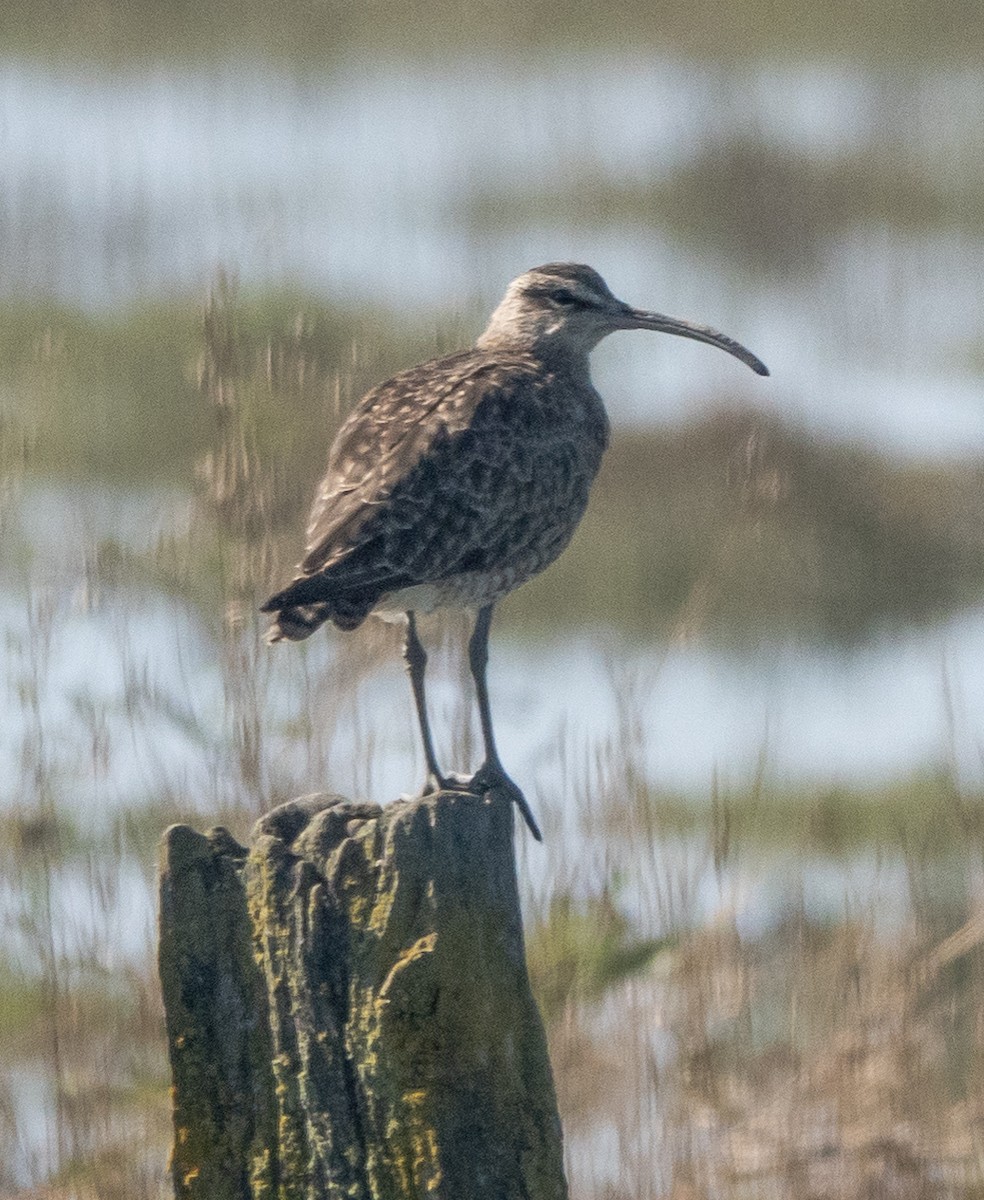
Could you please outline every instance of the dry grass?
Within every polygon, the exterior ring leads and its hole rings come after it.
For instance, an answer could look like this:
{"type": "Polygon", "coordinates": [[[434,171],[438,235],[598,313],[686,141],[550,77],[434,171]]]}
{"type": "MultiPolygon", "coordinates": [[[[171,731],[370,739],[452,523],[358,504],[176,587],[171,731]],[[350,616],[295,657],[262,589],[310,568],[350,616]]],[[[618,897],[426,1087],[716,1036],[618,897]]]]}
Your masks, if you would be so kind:
{"type": "MultiPolygon", "coordinates": [[[[954,770],[876,796],[781,792],[770,782],[767,759],[742,793],[719,788],[706,799],[662,796],[644,774],[640,692],[631,679],[613,678],[619,718],[603,744],[557,742],[564,794],[534,797],[549,835],[544,855],[521,842],[531,967],[547,1019],[567,1139],[572,1191],[577,1200],[936,1197],[968,1199],[983,1194],[984,1028],[979,1016],[982,958],[980,799],[958,787],[954,770]],[[816,886],[833,876],[837,904],[816,886]]],[[[275,412],[335,395],[311,324],[288,324],[277,337],[252,338],[228,289],[219,287],[187,370],[196,404],[195,496],[179,507],[184,516],[151,545],[73,548],[71,587],[25,550],[23,623],[8,644],[7,680],[16,746],[0,829],[0,905],[4,921],[0,986],[0,1197],[153,1198],[166,1196],[167,1080],[153,957],[153,845],[169,821],[221,822],[243,837],[259,811],[320,781],[371,793],[377,731],[367,712],[369,687],[396,655],[391,630],[330,642],[275,669],[261,641],[254,601],[292,553],[272,532],[286,521],[282,491],[291,447],[277,458],[275,412]],[[79,692],[65,711],[61,679],[68,630],[107,612],[121,619],[113,652],[125,666],[118,696],[79,692]],[[167,688],[139,656],[141,642],[161,620],[180,627],[182,689],[167,688]],[[143,765],[140,781],[121,788],[112,770],[122,760],[143,765]],[[175,733],[195,749],[194,766],[170,756],[175,733]]],[[[876,542],[888,528],[905,546],[929,544],[924,522],[899,515],[914,491],[854,459],[828,466],[884,523],[861,525],[876,542]]],[[[757,461],[732,483],[707,469],[738,522],[776,519],[759,486],[773,467],[757,461]]],[[[12,498],[32,468],[31,440],[6,441],[12,498]]],[[[463,629],[451,622],[436,667],[454,679],[463,629]]],[[[791,480],[815,468],[794,442],[775,453],[791,480]]],[[[455,707],[456,758],[471,758],[467,713],[455,707]]],[[[631,478],[647,469],[630,442],[623,451],[631,478]]],[[[718,465],[728,426],[709,432],[718,465]]],[[[63,383],[42,366],[51,398],[63,383]]],[[[950,546],[946,522],[934,545],[950,546]]]]}
{"type": "MultiPolygon", "coordinates": [[[[803,903],[779,911],[765,928],[747,927],[741,903],[723,903],[713,917],[690,922],[643,973],[613,985],[601,1000],[573,999],[550,1027],[551,1047],[568,1141],[572,1194],[577,1198],[738,1197],[968,1197],[981,1195],[982,1062],[984,1042],[978,1007],[984,961],[984,921],[977,884],[961,903],[922,910],[922,901],[889,892],[890,915],[860,890],[845,897],[838,917],[812,917],[803,903]]],[[[802,864],[799,886],[809,893],[809,864],[802,864]]],[[[927,865],[914,859],[906,865],[917,874],[927,865]]]]}

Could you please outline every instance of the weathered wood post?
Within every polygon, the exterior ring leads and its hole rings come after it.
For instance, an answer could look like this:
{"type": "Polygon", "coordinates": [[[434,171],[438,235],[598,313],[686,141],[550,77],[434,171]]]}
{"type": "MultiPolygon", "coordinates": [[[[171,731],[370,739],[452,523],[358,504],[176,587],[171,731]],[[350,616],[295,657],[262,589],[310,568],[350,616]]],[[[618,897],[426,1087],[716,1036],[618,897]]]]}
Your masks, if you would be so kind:
{"type": "Polygon", "coordinates": [[[544,1033],[526,973],[513,850],[511,805],[494,799],[445,792],[381,809],[322,794],[287,803],[257,822],[249,851],[219,828],[203,836],[186,826],[173,826],[165,835],[161,878],[159,961],[173,1079],[174,1142],[171,1168],[177,1200],[412,1200],[562,1200],[565,1196],[560,1129],[544,1033]]]}

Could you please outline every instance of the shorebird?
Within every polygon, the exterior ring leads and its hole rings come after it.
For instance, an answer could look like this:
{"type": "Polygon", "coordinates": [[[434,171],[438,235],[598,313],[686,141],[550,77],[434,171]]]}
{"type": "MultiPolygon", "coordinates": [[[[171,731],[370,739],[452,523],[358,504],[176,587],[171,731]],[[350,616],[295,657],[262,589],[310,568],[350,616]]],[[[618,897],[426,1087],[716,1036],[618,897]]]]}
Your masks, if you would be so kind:
{"type": "Polygon", "coordinates": [[[264,603],[262,611],[275,614],[268,640],[303,640],[325,622],[352,631],[371,614],[406,620],[405,654],[427,767],[424,794],[445,788],[503,794],[515,802],[535,838],[543,838],[522,792],[504,771],[495,743],[486,676],[489,633],[494,603],[553,562],[570,540],[582,516],[609,437],[609,420],[589,373],[589,354],[602,338],[618,330],[643,329],[678,335],[719,347],[765,376],[768,368],[742,345],[711,328],[628,306],[616,298],[596,271],[581,264],[549,263],[515,278],[473,348],[415,366],[370,390],[339,429],[308,521],[306,551],[295,580],[264,603]],[[441,773],[427,717],[424,680],[427,656],[417,631],[416,615],[442,607],[461,607],[478,610],[468,648],[484,744],[485,761],[469,780],[441,773]]]}

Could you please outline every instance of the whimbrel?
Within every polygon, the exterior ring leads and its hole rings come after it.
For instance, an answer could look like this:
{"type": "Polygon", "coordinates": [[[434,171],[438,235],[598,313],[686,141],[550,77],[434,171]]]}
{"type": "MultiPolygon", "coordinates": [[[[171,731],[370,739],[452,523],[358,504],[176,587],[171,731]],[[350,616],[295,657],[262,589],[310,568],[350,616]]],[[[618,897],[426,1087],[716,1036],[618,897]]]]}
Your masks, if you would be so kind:
{"type": "Polygon", "coordinates": [[[354,630],[370,613],[406,619],[405,657],[421,732],[427,771],[424,793],[447,787],[504,794],[516,803],[537,841],[541,833],[522,793],[503,769],[494,739],[486,677],[488,639],[494,603],[550,564],[568,544],[581,518],[609,436],[609,421],[589,374],[588,354],[604,336],[619,330],[644,329],[684,336],[722,348],[762,375],[769,374],[763,363],[740,344],[708,327],[633,308],[615,298],[599,274],[585,265],[551,262],[514,279],[473,348],[404,371],[370,391],[341,425],[307,525],[306,553],[295,579],[262,606],[276,616],[268,636],[271,641],[305,639],[327,620],[344,630],[354,630]],[[438,766],[427,715],[424,685],[426,657],[414,616],[443,606],[478,610],[469,645],[469,661],[476,691],[486,759],[468,781],[444,775],[438,766]]]}

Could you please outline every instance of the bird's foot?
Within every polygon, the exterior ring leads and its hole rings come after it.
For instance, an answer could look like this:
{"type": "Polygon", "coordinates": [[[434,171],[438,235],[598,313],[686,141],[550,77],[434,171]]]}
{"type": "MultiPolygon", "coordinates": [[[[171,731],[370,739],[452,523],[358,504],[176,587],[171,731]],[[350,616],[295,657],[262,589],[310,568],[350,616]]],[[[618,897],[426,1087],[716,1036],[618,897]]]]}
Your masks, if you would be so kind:
{"type": "Polygon", "coordinates": [[[443,786],[448,790],[470,793],[474,790],[471,786],[472,782],[472,776],[466,775],[456,772],[449,772],[443,779],[443,786]]]}
{"type": "Polygon", "coordinates": [[[470,792],[474,790],[471,787],[472,777],[456,773],[440,774],[433,772],[428,772],[422,789],[416,796],[404,795],[400,799],[414,799],[435,794],[442,791],[470,792]]]}
{"type": "Polygon", "coordinates": [[[534,838],[539,842],[543,841],[541,832],[525,797],[520,789],[497,763],[486,762],[465,784],[467,790],[477,794],[483,794],[491,792],[505,795],[509,800],[515,803],[534,838]]]}
{"type": "Polygon", "coordinates": [[[453,772],[443,776],[429,771],[419,796],[401,795],[400,800],[409,801],[447,790],[480,795],[492,792],[503,794],[516,805],[535,839],[542,842],[542,834],[522,791],[506,774],[502,768],[493,764],[486,763],[472,777],[453,772]]]}

